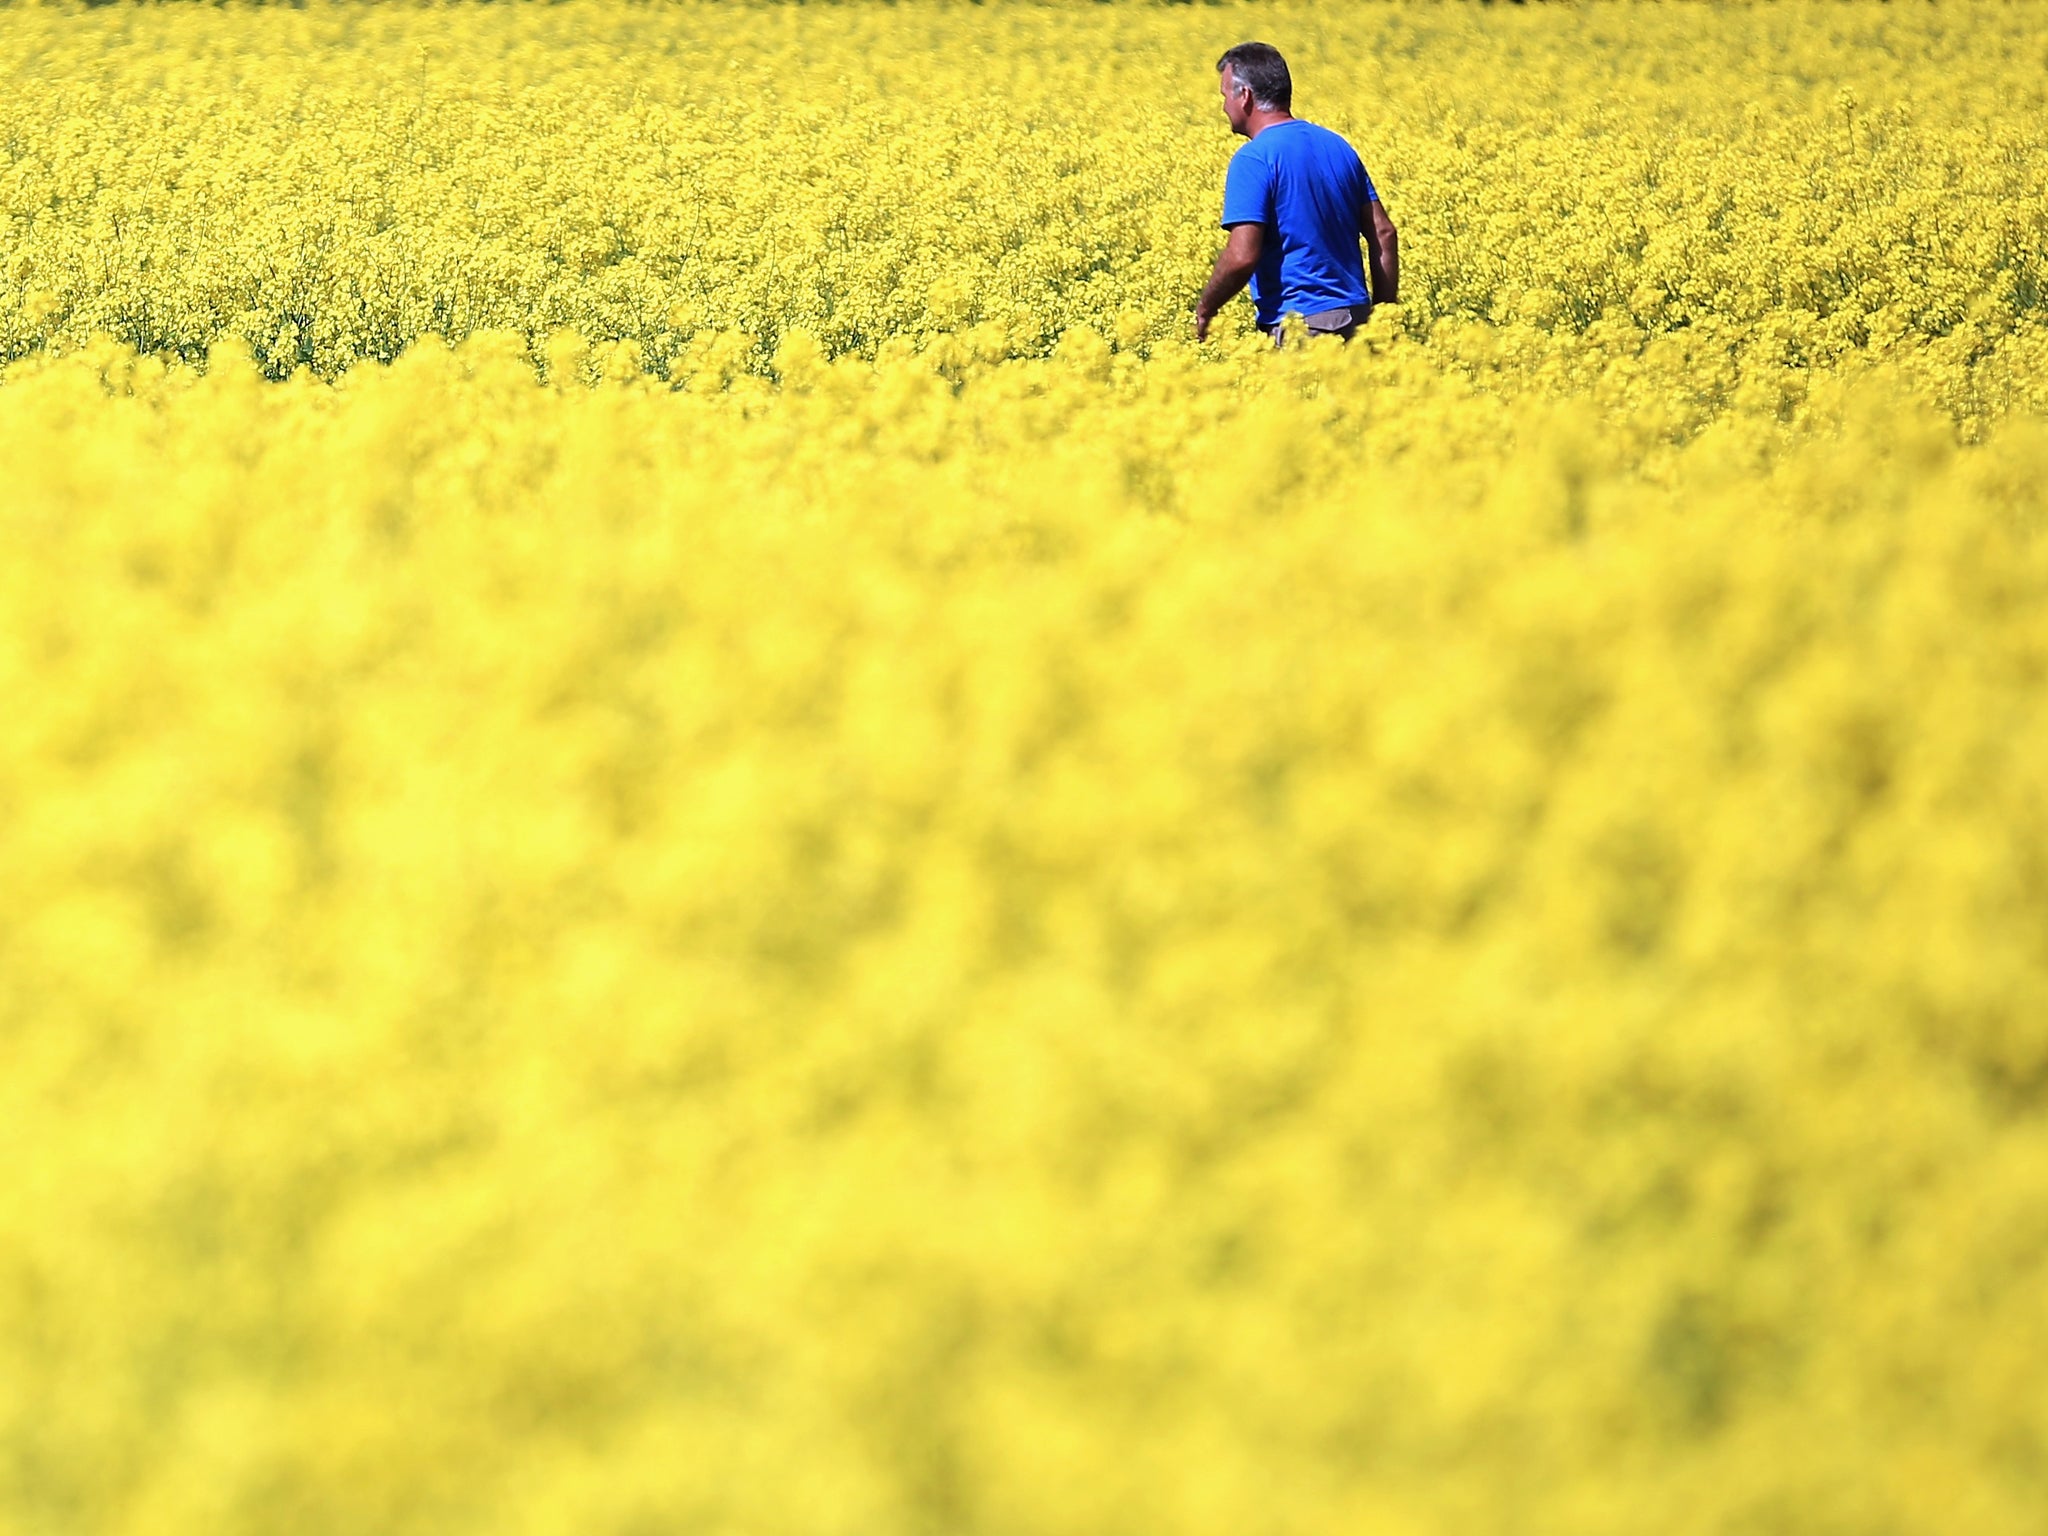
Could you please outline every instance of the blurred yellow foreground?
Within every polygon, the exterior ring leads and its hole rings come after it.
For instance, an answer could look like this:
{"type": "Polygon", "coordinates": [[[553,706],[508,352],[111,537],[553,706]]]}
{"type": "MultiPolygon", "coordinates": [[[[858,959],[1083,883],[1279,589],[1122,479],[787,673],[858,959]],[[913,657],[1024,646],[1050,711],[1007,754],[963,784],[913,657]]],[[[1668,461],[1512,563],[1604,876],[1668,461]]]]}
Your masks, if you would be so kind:
{"type": "Polygon", "coordinates": [[[2048,341],[2040,317],[2040,45],[2008,11],[960,10],[923,7],[0,12],[9,206],[0,323],[0,1188],[0,1532],[8,1536],[1686,1536],[2038,1536],[2048,1481],[2048,341]],[[945,218],[938,173],[898,176],[884,135],[814,158],[792,139],[757,173],[831,191],[723,229],[729,286],[699,275],[686,231],[591,218],[524,280],[443,223],[578,128],[549,48],[681,143],[669,181],[597,183],[623,206],[691,211],[724,184],[716,100],[763,76],[917,126],[919,102],[1072,141],[1093,68],[1131,86],[1105,112],[1209,110],[1209,59],[1248,30],[1281,43],[1359,134],[1405,234],[1414,299],[1348,348],[1181,341],[1228,141],[1207,115],[1112,155],[1006,153],[977,160],[957,282],[919,269],[945,242],[886,234],[878,209],[945,218]],[[204,184],[208,135],[269,134],[298,169],[204,184]],[[1002,234],[1012,180],[1052,253],[1036,268],[1002,234]],[[1612,173],[1597,206],[1523,195],[1612,173]],[[1097,209],[1132,211],[1092,281],[1097,209]],[[321,137],[337,100],[369,138],[321,137]]]}

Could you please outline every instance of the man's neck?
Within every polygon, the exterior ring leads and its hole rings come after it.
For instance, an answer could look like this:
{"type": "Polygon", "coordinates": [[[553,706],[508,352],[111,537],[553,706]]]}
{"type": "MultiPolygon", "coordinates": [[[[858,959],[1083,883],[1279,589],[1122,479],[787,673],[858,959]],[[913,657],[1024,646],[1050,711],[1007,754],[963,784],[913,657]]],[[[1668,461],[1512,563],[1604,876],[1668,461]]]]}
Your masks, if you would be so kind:
{"type": "Polygon", "coordinates": [[[1281,123],[1294,121],[1290,112],[1281,110],[1255,109],[1246,120],[1246,135],[1248,139],[1254,139],[1267,128],[1281,123]]]}

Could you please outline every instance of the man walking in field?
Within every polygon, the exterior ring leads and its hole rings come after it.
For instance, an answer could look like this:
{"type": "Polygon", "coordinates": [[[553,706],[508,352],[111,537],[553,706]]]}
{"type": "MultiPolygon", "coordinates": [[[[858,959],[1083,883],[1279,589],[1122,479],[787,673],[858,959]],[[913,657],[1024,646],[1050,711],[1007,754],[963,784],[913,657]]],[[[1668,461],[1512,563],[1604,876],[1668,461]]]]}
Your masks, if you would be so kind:
{"type": "Polygon", "coordinates": [[[1250,281],[1259,327],[1279,340],[1283,315],[1300,314],[1310,333],[1350,337],[1376,302],[1396,302],[1398,285],[1398,237],[1359,156],[1341,135],[1291,116],[1291,75],[1281,53],[1266,43],[1246,42],[1227,50],[1217,65],[1225,115],[1233,131],[1251,141],[1234,152],[1226,177],[1221,223],[1228,231],[1227,242],[1196,305],[1196,338],[1205,339],[1214,315],[1250,281]]]}

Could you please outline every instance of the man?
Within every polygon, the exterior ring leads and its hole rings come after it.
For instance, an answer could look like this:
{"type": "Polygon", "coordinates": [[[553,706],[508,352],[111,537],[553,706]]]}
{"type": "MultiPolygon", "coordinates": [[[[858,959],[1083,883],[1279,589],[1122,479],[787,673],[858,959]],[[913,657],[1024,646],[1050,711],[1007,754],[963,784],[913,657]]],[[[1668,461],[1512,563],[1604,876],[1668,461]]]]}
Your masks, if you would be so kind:
{"type": "Polygon", "coordinates": [[[1259,327],[1279,340],[1283,315],[1300,314],[1311,332],[1351,337],[1374,302],[1396,302],[1399,270],[1397,234],[1357,153],[1339,134],[1291,116],[1291,77],[1283,57],[1270,45],[1251,41],[1229,49],[1217,63],[1225,115],[1233,131],[1250,141],[1234,153],[1227,172],[1221,221],[1228,240],[1196,305],[1197,340],[1205,339],[1216,312],[1250,281],[1259,327]]]}

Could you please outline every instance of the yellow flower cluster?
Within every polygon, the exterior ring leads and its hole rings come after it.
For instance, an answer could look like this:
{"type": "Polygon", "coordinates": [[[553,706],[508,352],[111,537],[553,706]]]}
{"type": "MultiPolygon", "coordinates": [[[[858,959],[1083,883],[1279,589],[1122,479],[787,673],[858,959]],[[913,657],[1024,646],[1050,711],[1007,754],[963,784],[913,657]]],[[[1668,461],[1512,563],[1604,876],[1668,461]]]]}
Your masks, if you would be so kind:
{"type": "Polygon", "coordinates": [[[1608,9],[1569,19],[1402,7],[1042,8],[571,4],[446,12],[408,7],[11,9],[0,32],[0,360],[103,333],[195,361],[223,334],[243,338],[273,376],[395,356],[416,338],[494,328],[634,341],[653,372],[703,329],[746,333],[764,360],[786,327],[868,356],[888,337],[992,324],[1014,351],[1040,355],[1074,322],[1139,341],[1181,335],[1212,249],[1228,137],[1215,98],[1213,59],[1248,30],[1284,46],[1299,78],[1297,106],[1356,141],[1404,233],[1409,326],[1462,316],[1572,331],[1615,317],[1652,331],[1760,321],[1803,362],[1936,336],[1968,348],[2048,304],[2048,57],[2027,7],[1608,9]]]}
{"type": "Polygon", "coordinates": [[[0,1250],[0,1534],[455,1536],[1326,1536],[1330,1533],[2037,1536],[2048,1483],[2048,326],[2041,323],[2043,44],[2021,9],[967,6],[0,9],[0,348],[0,1250]],[[1403,228],[1406,302],[1344,344],[1185,339],[1227,152],[1210,64],[1248,32],[1288,50],[1305,112],[1353,132],[1403,228]]]}

